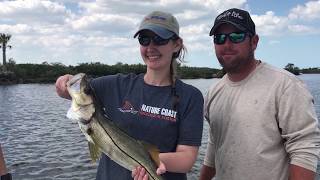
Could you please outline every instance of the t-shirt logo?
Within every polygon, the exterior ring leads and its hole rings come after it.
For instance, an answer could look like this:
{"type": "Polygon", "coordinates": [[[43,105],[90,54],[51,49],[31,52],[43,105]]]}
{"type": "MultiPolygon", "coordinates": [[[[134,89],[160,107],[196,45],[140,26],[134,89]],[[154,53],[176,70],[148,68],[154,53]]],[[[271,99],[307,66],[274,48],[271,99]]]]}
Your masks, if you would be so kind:
{"type": "Polygon", "coordinates": [[[123,105],[121,106],[123,107],[118,108],[119,110],[120,111],[124,113],[128,113],[137,114],[138,112],[129,101],[124,101],[123,105]]]}
{"type": "Polygon", "coordinates": [[[153,118],[166,120],[175,122],[176,120],[176,118],[177,112],[173,110],[165,108],[150,106],[151,105],[142,104],[139,110],[136,110],[130,102],[126,100],[123,104],[122,107],[118,108],[119,111],[123,113],[129,113],[134,114],[134,115],[138,113],[141,116],[146,116],[150,118],[153,118]]]}
{"type": "Polygon", "coordinates": [[[165,108],[151,106],[143,104],[142,105],[139,111],[139,114],[143,116],[148,116],[148,117],[160,119],[167,120],[175,122],[176,120],[176,118],[177,112],[173,110],[165,108]]]}

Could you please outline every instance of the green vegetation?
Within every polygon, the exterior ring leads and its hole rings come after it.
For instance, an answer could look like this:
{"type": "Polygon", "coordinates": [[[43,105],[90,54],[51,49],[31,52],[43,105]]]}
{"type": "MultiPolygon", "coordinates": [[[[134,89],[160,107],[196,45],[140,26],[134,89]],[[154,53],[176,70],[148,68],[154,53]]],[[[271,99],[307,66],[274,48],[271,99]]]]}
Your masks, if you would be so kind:
{"type": "MultiPolygon", "coordinates": [[[[121,73],[125,74],[132,73],[138,74],[146,72],[146,65],[140,64],[134,64],[130,65],[121,63],[118,63],[114,65],[109,65],[98,63],[83,63],[76,66],[67,66],[61,63],[50,63],[44,62],[41,64],[16,64],[14,60],[10,59],[6,65],[8,72],[12,72],[9,77],[7,73],[6,77],[0,77],[0,83],[5,79],[12,81],[15,81],[15,83],[53,83],[60,76],[66,74],[75,74],[81,72],[85,73],[93,77],[116,74],[121,73]]],[[[207,78],[211,78],[216,77],[216,74],[222,74],[219,69],[194,67],[178,66],[178,74],[180,78],[184,79],[207,78]]]]}
{"type": "Polygon", "coordinates": [[[290,63],[288,63],[285,67],[284,69],[296,75],[300,75],[300,69],[299,68],[294,66],[294,64],[290,63]]]}
{"type": "Polygon", "coordinates": [[[3,61],[2,71],[5,72],[6,70],[6,50],[7,48],[11,48],[12,46],[7,44],[9,41],[11,37],[11,35],[9,34],[0,33],[0,45],[1,43],[0,48],[2,49],[3,61]]]}
{"type": "MultiPolygon", "coordinates": [[[[118,63],[114,65],[108,65],[100,63],[82,63],[76,66],[67,66],[61,63],[50,63],[44,62],[41,64],[16,64],[12,57],[6,64],[7,71],[0,73],[0,84],[25,83],[54,83],[59,76],[66,74],[75,74],[81,72],[85,73],[93,77],[96,77],[121,73],[125,74],[132,73],[138,74],[146,72],[146,65],[141,64],[137,64],[127,65],[129,64],[118,63]]],[[[178,66],[178,75],[180,79],[217,78],[221,77],[226,73],[222,70],[218,69],[202,67],[198,67],[178,66]]],[[[285,69],[297,75],[303,73],[303,74],[312,73],[320,73],[320,68],[312,68],[302,69],[295,67],[293,63],[288,63],[285,69]]],[[[3,69],[3,65],[0,65],[0,69],[3,69]]]]}
{"type": "Polygon", "coordinates": [[[304,74],[320,74],[320,67],[316,67],[318,68],[309,68],[301,69],[300,72],[304,74]]]}
{"type": "Polygon", "coordinates": [[[292,63],[288,63],[285,67],[284,69],[296,75],[305,74],[320,74],[320,67],[313,68],[309,68],[301,69],[298,67],[297,67],[293,64],[292,63]]]}

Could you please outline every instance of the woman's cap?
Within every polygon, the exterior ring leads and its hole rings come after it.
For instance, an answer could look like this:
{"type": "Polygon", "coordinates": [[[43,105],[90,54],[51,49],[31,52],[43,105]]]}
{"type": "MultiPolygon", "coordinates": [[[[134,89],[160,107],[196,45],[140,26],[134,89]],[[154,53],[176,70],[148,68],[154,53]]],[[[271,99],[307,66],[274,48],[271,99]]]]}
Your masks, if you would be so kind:
{"type": "Polygon", "coordinates": [[[144,17],[139,27],[139,30],[135,33],[134,38],[142,31],[144,30],[148,30],[152,31],[158,35],[162,38],[167,39],[171,37],[175,34],[179,37],[179,25],[177,20],[172,14],[164,12],[158,11],[154,11],[144,17]]]}
{"type": "Polygon", "coordinates": [[[235,8],[233,8],[225,11],[216,17],[214,24],[209,34],[211,36],[213,35],[218,27],[223,24],[231,24],[235,26],[237,28],[242,31],[252,33],[250,34],[255,35],[256,33],[255,29],[255,25],[250,15],[247,11],[235,8]]]}

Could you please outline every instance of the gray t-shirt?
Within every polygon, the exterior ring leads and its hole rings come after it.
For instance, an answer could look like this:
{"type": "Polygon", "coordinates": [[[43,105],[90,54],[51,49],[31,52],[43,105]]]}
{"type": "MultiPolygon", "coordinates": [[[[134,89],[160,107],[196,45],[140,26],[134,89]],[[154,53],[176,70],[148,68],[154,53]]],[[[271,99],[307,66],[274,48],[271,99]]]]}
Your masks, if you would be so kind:
{"type": "MultiPolygon", "coordinates": [[[[177,144],[195,146],[200,146],[201,142],[203,123],[203,98],[201,92],[193,86],[186,84],[179,80],[176,81],[176,94],[180,97],[176,111],[173,107],[174,100],[171,86],[154,86],[146,84],[143,79],[143,74],[138,75],[132,74],[126,75],[118,74],[116,75],[106,76],[94,79],[91,83],[108,116],[122,129],[127,132],[130,136],[157,146],[161,152],[174,152],[177,144]]],[[[131,171],[120,166],[111,160],[105,155],[103,155],[99,164],[97,176],[97,180],[126,180],[131,179],[131,171]]],[[[166,172],[163,176],[166,179],[179,180],[186,179],[186,174],[166,172]]]]}
{"type": "Polygon", "coordinates": [[[210,131],[207,150],[204,162],[205,165],[216,168],[216,180],[288,180],[289,164],[297,165],[316,172],[317,163],[319,156],[320,137],[317,118],[313,104],[313,99],[303,83],[292,74],[284,70],[276,68],[265,63],[261,63],[248,77],[239,82],[231,82],[226,75],[216,85],[211,87],[205,99],[205,117],[208,121],[210,126],[210,131]]]}

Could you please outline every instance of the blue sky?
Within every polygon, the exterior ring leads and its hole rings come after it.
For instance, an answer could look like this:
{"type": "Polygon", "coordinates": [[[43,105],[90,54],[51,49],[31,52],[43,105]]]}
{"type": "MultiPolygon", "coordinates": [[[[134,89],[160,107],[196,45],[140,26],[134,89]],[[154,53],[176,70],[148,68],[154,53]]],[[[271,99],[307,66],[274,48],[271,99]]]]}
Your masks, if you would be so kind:
{"type": "Polygon", "coordinates": [[[270,0],[266,1],[244,0],[146,0],[60,0],[55,1],[51,0],[42,1],[36,0],[19,0],[17,1],[0,1],[0,33],[8,33],[12,35],[10,44],[13,48],[8,50],[7,57],[12,58],[18,63],[40,63],[44,62],[53,63],[59,62],[68,65],[75,65],[86,62],[99,62],[111,65],[119,62],[131,64],[142,63],[139,51],[139,43],[132,37],[139,25],[140,21],[145,15],[154,10],[168,11],[176,16],[180,25],[180,33],[188,50],[184,65],[189,66],[220,68],[213,49],[212,38],[208,36],[216,15],[229,8],[235,7],[249,10],[256,25],[257,34],[261,37],[256,54],[256,58],[282,68],[288,63],[292,63],[301,68],[320,67],[320,59],[317,53],[320,52],[320,0],[309,1],[297,0],[286,0],[282,1],[270,0]]]}

